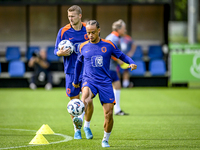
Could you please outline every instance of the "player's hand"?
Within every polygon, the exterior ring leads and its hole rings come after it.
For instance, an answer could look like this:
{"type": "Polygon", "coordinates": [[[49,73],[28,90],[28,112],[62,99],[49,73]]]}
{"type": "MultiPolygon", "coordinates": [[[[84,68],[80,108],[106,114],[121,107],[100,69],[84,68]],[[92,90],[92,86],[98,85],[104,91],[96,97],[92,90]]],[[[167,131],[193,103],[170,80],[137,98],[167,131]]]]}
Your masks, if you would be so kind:
{"type": "Polygon", "coordinates": [[[79,88],[80,86],[81,85],[77,84],[72,83],[72,84],[75,88],[79,88]]]}
{"type": "Polygon", "coordinates": [[[62,54],[62,56],[69,56],[71,51],[70,48],[65,49],[64,51],[63,47],[64,49],[64,45],[60,50],[60,51],[62,54]]]}
{"type": "Polygon", "coordinates": [[[137,69],[137,65],[135,64],[130,64],[128,68],[131,68],[131,71],[137,69]]]}

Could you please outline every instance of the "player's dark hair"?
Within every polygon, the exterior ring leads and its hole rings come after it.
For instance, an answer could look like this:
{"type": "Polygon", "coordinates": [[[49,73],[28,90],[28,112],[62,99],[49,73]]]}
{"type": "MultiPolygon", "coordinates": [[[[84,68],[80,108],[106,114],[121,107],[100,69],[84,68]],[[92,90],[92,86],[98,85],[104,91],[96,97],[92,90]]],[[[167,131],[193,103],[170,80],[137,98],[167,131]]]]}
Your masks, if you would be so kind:
{"type": "Polygon", "coordinates": [[[76,11],[78,14],[82,14],[82,10],[78,5],[75,5],[71,6],[68,10],[68,12],[76,11]]]}
{"type": "Polygon", "coordinates": [[[99,23],[95,20],[90,20],[86,23],[86,27],[88,25],[96,25],[97,29],[101,28],[100,27],[99,23]]]}

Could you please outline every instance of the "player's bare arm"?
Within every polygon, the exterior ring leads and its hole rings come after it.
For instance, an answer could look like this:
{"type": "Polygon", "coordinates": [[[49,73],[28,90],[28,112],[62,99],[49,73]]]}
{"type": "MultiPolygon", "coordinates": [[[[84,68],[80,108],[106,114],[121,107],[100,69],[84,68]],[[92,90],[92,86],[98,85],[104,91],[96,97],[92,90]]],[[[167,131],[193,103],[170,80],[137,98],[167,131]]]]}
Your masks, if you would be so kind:
{"type": "Polygon", "coordinates": [[[70,48],[65,49],[64,51],[63,47],[64,49],[64,45],[57,53],[57,56],[69,56],[71,51],[70,52],[70,48]]]}

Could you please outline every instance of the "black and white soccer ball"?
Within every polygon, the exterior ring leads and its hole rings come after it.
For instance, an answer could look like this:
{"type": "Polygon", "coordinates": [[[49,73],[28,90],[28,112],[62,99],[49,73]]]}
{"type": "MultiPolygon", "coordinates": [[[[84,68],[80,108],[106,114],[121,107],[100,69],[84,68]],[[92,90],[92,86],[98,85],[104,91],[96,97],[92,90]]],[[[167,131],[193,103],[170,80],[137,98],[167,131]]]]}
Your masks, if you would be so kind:
{"type": "Polygon", "coordinates": [[[71,41],[67,40],[63,40],[59,43],[58,48],[59,51],[64,45],[63,51],[64,50],[68,48],[70,48],[70,54],[68,56],[72,54],[75,48],[74,47],[73,43],[71,41]]]}
{"type": "Polygon", "coordinates": [[[75,116],[79,116],[84,112],[85,106],[84,104],[81,100],[77,99],[74,99],[70,100],[67,106],[67,111],[68,109],[69,114],[72,114],[70,115],[77,117],[75,116]]]}

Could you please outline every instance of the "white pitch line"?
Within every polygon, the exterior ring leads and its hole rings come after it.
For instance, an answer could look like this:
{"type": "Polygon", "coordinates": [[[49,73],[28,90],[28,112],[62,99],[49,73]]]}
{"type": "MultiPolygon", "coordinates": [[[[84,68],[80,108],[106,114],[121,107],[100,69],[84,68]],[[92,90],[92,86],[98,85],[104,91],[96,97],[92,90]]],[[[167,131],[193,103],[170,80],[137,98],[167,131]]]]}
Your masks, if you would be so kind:
{"type": "MultiPolygon", "coordinates": [[[[64,137],[66,139],[59,141],[48,143],[51,144],[55,144],[69,141],[73,139],[71,136],[65,135],[58,133],[53,134],[56,135],[64,137]]],[[[12,147],[0,148],[0,150],[6,149],[10,149],[19,148],[25,147],[40,146],[45,144],[39,144],[37,145],[28,145],[18,146],[12,147]]],[[[4,128],[0,128],[0,130],[12,130],[23,131],[27,131],[36,132],[36,130],[32,130],[22,129],[14,129],[4,128]]]]}

